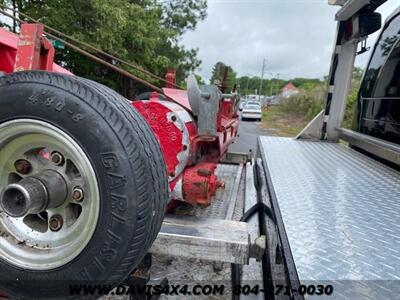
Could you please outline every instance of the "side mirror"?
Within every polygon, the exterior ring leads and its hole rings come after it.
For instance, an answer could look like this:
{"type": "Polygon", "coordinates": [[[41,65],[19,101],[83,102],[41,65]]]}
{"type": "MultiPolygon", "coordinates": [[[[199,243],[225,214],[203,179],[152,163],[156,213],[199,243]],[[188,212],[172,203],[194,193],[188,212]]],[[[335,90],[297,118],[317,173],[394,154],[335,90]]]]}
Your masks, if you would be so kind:
{"type": "Polygon", "coordinates": [[[374,12],[363,12],[359,15],[358,19],[359,25],[359,33],[360,37],[365,37],[376,32],[381,29],[382,25],[382,17],[380,13],[374,12]]]}

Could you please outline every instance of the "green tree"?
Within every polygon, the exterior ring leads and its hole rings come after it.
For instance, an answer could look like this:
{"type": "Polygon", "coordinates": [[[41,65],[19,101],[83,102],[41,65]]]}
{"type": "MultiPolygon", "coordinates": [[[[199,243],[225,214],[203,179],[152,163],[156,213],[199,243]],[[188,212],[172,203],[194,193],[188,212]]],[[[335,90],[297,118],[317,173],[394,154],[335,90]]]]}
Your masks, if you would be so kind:
{"type": "Polygon", "coordinates": [[[207,1],[205,0],[171,0],[163,2],[159,5],[162,12],[161,16],[164,27],[169,29],[175,31],[175,35],[179,36],[183,34],[186,30],[195,30],[198,20],[202,20],[206,17],[207,1]]]}
{"type": "Polygon", "coordinates": [[[353,71],[353,82],[354,80],[357,81],[361,81],[364,70],[365,69],[363,69],[359,67],[355,67],[353,71]]]}
{"type": "Polygon", "coordinates": [[[225,75],[225,71],[226,69],[228,73],[227,76],[227,90],[225,91],[229,92],[232,91],[234,87],[237,82],[236,77],[236,73],[231,66],[228,66],[222,62],[217,62],[214,66],[212,72],[212,76],[209,83],[213,84],[217,82],[222,83],[223,80],[225,75]]]}
{"type": "Polygon", "coordinates": [[[196,79],[199,85],[205,85],[205,80],[200,76],[201,75],[195,74],[196,79]]]}
{"type": "Polygon", "coordinates": [[[351,86],[347,100],[345,114],[342,126],[346,128],[351,128],[353,123],[355,119],[357,100],[358,100],[359,91],[361,84],[362,76],[364,71],[362,68],[356,67],[355,68],[353,72],[353,76],[351,86]]]}
{"type": "MultiPolygon", "coordinates": [[[[0,0],[2,3],[10,6],[14,1],[19,11],[23,12],[34,18],[71,36],[101,49],[106,52],[132,62],[153,73],[163,77],[167,69],[171,67],[177,69],[178,82],[181,83],[188,72],[197,68],[201,63],[197,56],[197,49],[187,49],[179,44],[180,36],[188,30],[194,29],[198,22],[206,17],[207,4],[205,0],[198,1],[194,0],[174,0],[161,2],[154,0],[86,0],[50,0],[46,1],[28,0],[0,0]]],[[[96,80],[108,85],[130,98],[135,93],[148,89],[66,48],[65,50],[57,52],[56,60],[77,75],[96,80]]],[[[162,87],[162,83],[150,79],[133,69],[124,67],[127,70],[162,87]]]]}

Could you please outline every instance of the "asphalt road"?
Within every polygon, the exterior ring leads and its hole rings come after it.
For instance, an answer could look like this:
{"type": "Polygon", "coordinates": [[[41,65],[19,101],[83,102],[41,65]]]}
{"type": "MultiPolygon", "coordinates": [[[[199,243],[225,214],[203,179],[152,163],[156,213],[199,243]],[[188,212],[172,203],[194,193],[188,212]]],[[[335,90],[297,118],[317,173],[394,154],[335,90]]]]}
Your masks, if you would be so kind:
{"type": "Polygon", "coordinates": [[[247,153],[250,151],[255,151],[257,146],[257,140],[258,136],[263,135],[271,135],[271,133],[261,127],[261,122],[253,121],[240,121],[239,128],[239,136],[235,143],[230,146],[229,151],[234,152],[242,152],[247,153]]]}

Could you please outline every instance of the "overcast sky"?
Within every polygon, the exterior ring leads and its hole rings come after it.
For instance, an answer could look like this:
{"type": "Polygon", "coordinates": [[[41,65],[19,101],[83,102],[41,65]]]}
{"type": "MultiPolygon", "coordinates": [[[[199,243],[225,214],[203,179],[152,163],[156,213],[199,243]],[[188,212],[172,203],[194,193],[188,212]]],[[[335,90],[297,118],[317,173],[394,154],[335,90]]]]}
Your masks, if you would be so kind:
{"type": "MultiPolygon", "coordinates": [[[[327,5],[328,0],[208,0],[208,17],[198,25],[196,30],[186,33],[182,40],[183,45],[192,48],[199,48],[199,56],[203,63],[197,72],[205,79],[210,79],[212,67],[218,60],[232,66],[239,76],[249,75],[260,76],[263,57],[267,59],[267,72],[280,73],[283,78],[305,77],[320,78],[328,74],[336,26],[334,16],[339,7],[327,5]]],[[[398,0],[390,0],[379,9],[385,19],[400,5],[398,0]]],[[[371,52],[369,52],[357,58],[357,65],[365,66],[371,52]]],[[[376,34],[368,41],[371,46],[376,38],[376,34]]],[[[272,75],[267,74],[267,78],[272,75]]]]}

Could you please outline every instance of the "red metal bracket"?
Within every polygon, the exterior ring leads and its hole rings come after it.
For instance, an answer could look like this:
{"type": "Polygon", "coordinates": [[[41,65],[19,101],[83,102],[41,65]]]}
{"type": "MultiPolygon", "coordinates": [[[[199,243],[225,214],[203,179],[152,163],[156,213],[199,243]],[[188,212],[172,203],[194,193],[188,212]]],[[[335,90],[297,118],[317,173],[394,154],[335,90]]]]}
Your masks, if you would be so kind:
{"type": "Polygon", "coordinates": [[[166,88],[175,88],[176,86],[176,70],[172,69],[168,69],[165,77],[166,81],[166,88]]]}
{"type": "Polygon", "coordinates": [[[54,48],[50,42],[43,36],[44,32],[44,24],[22,24],[18,42],[16,58],[14,66],[14,71],[41,70],[53,71],[53,64],[55,52],[54,48]]]}

